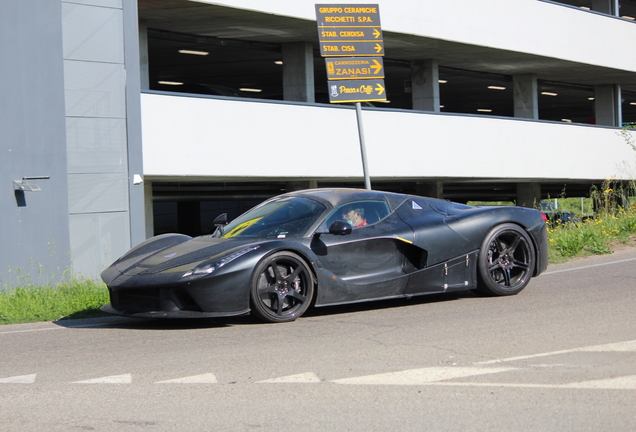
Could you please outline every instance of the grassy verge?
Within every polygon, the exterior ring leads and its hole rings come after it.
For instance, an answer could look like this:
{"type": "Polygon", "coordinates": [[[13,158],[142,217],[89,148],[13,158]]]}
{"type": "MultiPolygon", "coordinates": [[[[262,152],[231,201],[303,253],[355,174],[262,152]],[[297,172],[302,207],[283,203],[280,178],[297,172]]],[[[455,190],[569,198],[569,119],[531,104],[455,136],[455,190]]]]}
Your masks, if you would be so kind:
{"type": "Polygon", "coordinates": [[[549,229],[548,233],[550,245],[550,263],[562,262],[576,256],[581,256],[611,253],[613,248],[619,245],[625,245],[633,242],[636,235],[636,209],[632,208],[627,210],[621,210],[613,214],[604,214],[598,215],[593,219],[577,224],[558,225],[549,229]]]}
{"type": "Polygon", "coordinates": [[[95,317],[108,315],[99,310],[100,306],[109,302],[108,291],[103,283],[87,280],[78,280],[67,284],[63,284],[53,287],[49,286],[45,287],[30,286],[0,292],[0,324],[10,324],[45,321],[51,321],[63,319],[74,319],[95,317]]]}

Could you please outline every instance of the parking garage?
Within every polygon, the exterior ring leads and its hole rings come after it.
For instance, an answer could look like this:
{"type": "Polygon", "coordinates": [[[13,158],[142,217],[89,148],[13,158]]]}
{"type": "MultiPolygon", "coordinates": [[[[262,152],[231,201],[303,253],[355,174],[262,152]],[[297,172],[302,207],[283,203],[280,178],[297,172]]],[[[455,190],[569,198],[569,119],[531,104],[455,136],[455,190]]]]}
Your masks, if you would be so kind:
{"type": "MultiPolygon", "coordinates": [[[[508,118],[525,118],[536,121],[617,127],[636,124],[636,84],[633,77],[617,71],[519,52],[510,52],[384,31],[386,54],[384,58],[387,101],[365,104],[364,110],[385,111],[414,111],[508,118]],[[621,102],[612,100],[618,94],[621,102]]],[[[326,66],[318,51],[315,22],[201,3],[139,0],[142,64],[142,83],[146,93],[191,95],[200,98],[219,98],[315,104],[328,104],[326,66]],[[288,83],[292,75],[309,89],[299,93],[288,83]],[[299,67],[297,57],[305,56],[299,67]]],[[[276,194],[304,187],[364,187],[363,179],[340,178],[278,179],[164,177],[150,176],[151,188],[146,189],[152,196],[154,234],[172,231],[200,234],[211,230],[211,220],[219,213],[226,212],[233,218],[250,206],[276,194]]],[[[477,201],[502,201],[517,202],[520,194],[540,198],[587,195],[592,186],[600,186],[602,179],[546,179],[526,185],[512,179],[490,178],[398,178],[375,179],[372,186],[377,189],[434,196],[462,202],[477,201]]],[[[618,7],[601,2],[547,2],[582,13],[606,15],[628,23],[636,13],[636,3],[623,0],[618,7]]]]}

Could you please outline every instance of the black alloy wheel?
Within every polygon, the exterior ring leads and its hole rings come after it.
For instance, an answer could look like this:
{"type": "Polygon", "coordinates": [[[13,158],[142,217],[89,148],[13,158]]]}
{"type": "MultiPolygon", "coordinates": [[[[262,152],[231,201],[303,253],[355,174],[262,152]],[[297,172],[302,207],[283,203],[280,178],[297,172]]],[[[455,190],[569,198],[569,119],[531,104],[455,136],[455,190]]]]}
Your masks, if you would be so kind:
{"type": "Polygon", "coordinates": [[[314,292],[314,282],[312,274],[302,258],[292,252],[277,252],[263,259],[256,268],[252,278],[251,287],[251,300],[253,313],[262,320],[268,322],[287,322],[292,321],[301,316],[308,308],[312,300],[314,292]]]}
{"type": "Polygon", "coordinates": [[[533,244],[527,233],[520,227],[514,224],[503,224],[492,229],[483,242],[480,251],[478,266],[479,270],[478,275],[479,285],[477,291],[483,294],[500,296],[517,294],[528,284],[534,273],[536,256],[533,244]]]}

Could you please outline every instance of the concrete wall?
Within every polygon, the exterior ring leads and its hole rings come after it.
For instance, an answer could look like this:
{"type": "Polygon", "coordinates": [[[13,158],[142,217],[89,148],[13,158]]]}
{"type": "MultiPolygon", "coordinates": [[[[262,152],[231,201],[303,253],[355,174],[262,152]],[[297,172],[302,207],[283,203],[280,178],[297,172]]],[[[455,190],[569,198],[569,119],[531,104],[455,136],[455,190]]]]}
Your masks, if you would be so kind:
{"type": "MultiPolygon", "coordinates": [[[[283,179],[342,178],[361,178],[362,172],[356,116],[353,107],[311,106],[307,105],[146,94],[142,94],[144,148],[144,171],[147,176],[206,176],[212,178],[279,178],[283,179]]],[[[440,177],[445,178],[578,179],[636,178],[636,155],[617,129],[553,122],[540,122],[509,118],[364,109],[363,120],[370,176],[377,179],[440,177]]]]}
{"type": "Polygon", "coordinates": [[[73,276],[97,278],[103,269],[132,246],[145,238],[144,219],[143,185],[132,185],[134,173],[142,174],[139,92],[137,5],[135,0],[2,0],[0,4],[0,174],[3,184],[0,193],[0,289],[27,284],[45,284],[73,276]],[[14,192],[13,180],[43,175],[51,178],[30,181],[42,189],[38,192],[14,192]]]}
{"type": "MultiPolygon", "coordinates": [[[[62,1],[62,20],[64,36],[64,59],[67,137],[70,228],[70,239],[74,274],[96,279],[102,269],[132,246],[131,237],[130,189],[134,187],[131,182],[129,152],[133,146],[133,156],[140,160],[140,156],[134,155],[135,142],[140,142],[139,136],[130,136],[127,116],[129,110],[133,124],[139,118],[134,105],[127,105],[129,98],[139,98],[139,74],[128,76],[126,68],[126,47],[137,47],[137,32],[132,30],[134,40],[125,43],[125,26],[132,21],[136,30],[136,20],[126,19],[126,13],[136,18],[136,2],[119,0],[62,1]]],[[[138,57],[133,57],[131,71],[138,70],[138,57]]],[[[135,150],[140,154],[140,147],[138,143],[135,150]]],[[[139,219],[143,222],[143,213],[139,219]]]]}
{"type": "Polygon", "coordinates": [[[0,290],[19,282],[39,284],[58,281],[69,270],[70,258],[66,164],[62,48],[61,6],[59,2],[43,0],[1,0],[0,5],[0,267],[0,290]],[[31,180],[42,189],[38,192],[14,192],[13,181],[27,176],[50,176],[49,180],[31,180]]]}
{"type": "MultiPolygon", "coordinates": [[[[583,10],[535,0],[491,0],[487,2],[472,0],[380,0],[372,2],[361,0],[351,0],[342,4],[379,4],[383,32],[391,31],[474,45],[527,53],[636,72],[636,56],[625,55],[625,46],[615,42],[636,39],[636,26],[627,20],[613,19],[583,10]]],[[[315,2],[304,0],[195,0],[204,3],[209,3],[311,20],[315,20],[315,2]]],[[[505,70],[501,73],[513,74],[512,70],[505,70]]],[[[390,52],[390,45],[385,49],[390,52]]]]}

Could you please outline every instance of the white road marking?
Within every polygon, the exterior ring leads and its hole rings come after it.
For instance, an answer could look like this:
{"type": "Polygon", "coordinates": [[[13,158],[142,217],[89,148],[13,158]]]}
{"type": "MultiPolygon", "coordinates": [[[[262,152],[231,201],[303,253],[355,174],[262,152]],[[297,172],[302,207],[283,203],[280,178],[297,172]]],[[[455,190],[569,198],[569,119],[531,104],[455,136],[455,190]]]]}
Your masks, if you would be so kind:
{"type": "Polygon", "coordinates": [[[636,339],[631,341],[627,341],[607,344],[599,345],[584,347],[580,348],[579,351],[590,352],[636,352],[636,339]]]}
{"type": "Polygon", "coordinates": [[[110,376],[98,378],[72,382],[79,384],[130,384],[132,381],[132,374],[124,374],[120,375],[110,376]]]}
{"type": "Polygon", "coordinates": [[[321,382],[320,378],[316,374],[312,372],[304,373],[293,375],[280,377],[259,381],[256,383],[312,383],[321,382]]]}
{"type": "Polygon", "coordinates": [[[517,369],[515,368],[489,368],[467,367],[433,367],[429,368],[415,369],[402,371],[371,375],[334,380],[332,382],[339,384],[396,385],[421,385],[450,379],[490,374],[504,372],[517,369]]]}
{"type": "Polygon", "coordinates": [[[584,266],[566,269],[561,270],[549,271],[541,274],[543,275],[548,275],[574,271],[581,270],[598,267],[615,264],[623,263],[627,262],[636,261],[636,258],[630,258],[628,259],[620,260],[603,263],[584,266]]]}
{"type": "Polygon", "coordinates": [[[35,382],[36,376],[38,374],[31,374],[29,375],[16,376],[12,377],[4,378],[0,379],[0,383],[26,384],[31,384],[35,382]]]}
{"type": "Polygon", "coordinates": [[[469,386],[478,387],[497,387],[520,388],[540,388],[563,389],[601,389],[610,390],[614,389],[625,390],[636,390],[636,375],[624,376],[608,379],[592,380],[588,381],[563,384],[547,384],[525,383],[502,383],[492,382],[488,383],[482,382],[434,382],[428,383],[425,385],[438,386],[461,386],[465,387],[469,386]]]}
{"type": "Polygon", "coordinates": [[[483,382],[432,382],[425,385],[434,386],[443,386],[466,387],[495,387],[518,388],[563,388],[561,384],[539,384],[517,383],[501,383],[493,382],[489,383],[483,382]]]}
{"type": "Polygon", "coordinates": [[[595,380],[576,383],[566,384],[561,386],[565,388],[574,388],[581,389],[585,388],[604,389],[636,389],[636,375],[632,375],[628,376],[622,376],[609,379],[595,380]]]}
{"type": "Polygon", "coordinates": [[[435,386],[475,387],[495,387],[518,388],[534,388],[557,389],[579,389],[628,390],[636,390],[636,377],[631,376],[625,377],[618,377],[614,379],[602,380],[597,380],[582,382],[563,384],[547,384],[525,383],[502,383],[492,382],[488,383],[484,382],[433,382],[422,385],[435,386]]]}
{"type": "Polygon", "coordinates": [[[213,384],[218,382],[216,376],[212,373],[203,374],[174,379],[156,382],[158,383],[155,384],[213,384]]]}
{"type": "Polygon", "coordinates": [[[519,360],[524,360],[533,358],[544,357],[575,352],[614,352],[618,351],[623,352],[636,352],[636,340],[632,341],[626,341],[622,342],[583,347],[536,354],[491,360],[474,363],[476,365],[487,365],[507,362],[519,360]]]}

